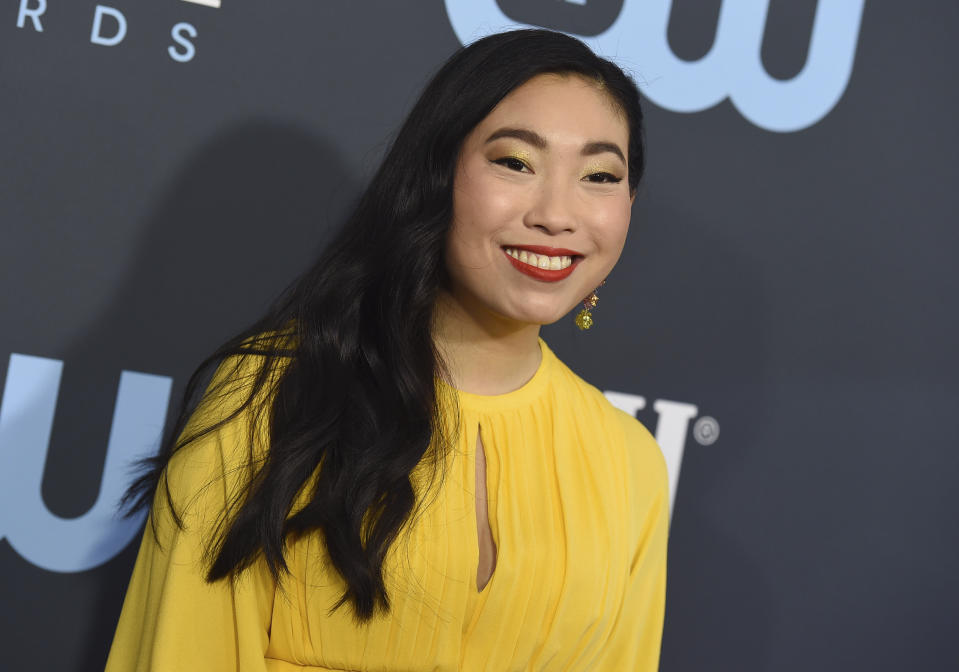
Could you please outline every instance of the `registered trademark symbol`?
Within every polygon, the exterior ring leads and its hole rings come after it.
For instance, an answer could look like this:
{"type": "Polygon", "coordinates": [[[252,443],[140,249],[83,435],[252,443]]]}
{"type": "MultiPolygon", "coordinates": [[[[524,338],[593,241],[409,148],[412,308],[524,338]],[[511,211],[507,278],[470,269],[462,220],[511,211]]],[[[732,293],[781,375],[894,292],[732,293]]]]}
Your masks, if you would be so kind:
{"type": "Polygon", "coordinates": [[[719,438],[720,429],[718,421],[714,418],[710,416],[703,416],[694,423],[693,430],[693,438],[700,444],[705,446],[713,444],[719,438]]]}

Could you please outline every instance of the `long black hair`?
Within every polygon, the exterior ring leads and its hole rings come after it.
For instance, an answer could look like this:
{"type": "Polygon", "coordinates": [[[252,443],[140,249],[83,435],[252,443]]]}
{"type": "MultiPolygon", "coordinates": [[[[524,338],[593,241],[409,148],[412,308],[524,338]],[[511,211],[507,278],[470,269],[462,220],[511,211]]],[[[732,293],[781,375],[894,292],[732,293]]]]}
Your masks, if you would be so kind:
{"type": "MultiPolygon", "coordinates": [[[[506,95],[539,73],[575,74],[596,82],[618,106],[629,127],[628,184],[634,194],[645,167],[638,88],[622,70],[570,36],[543,30],[518,30],[485,37],[457,51],[432,78],[396,136],[390,150],[342,229],[314,264],[281,294],[264,316],[207,357],[190,377],[174,423],[159,452],[127,493],[124,501],[133,511],[147,506],[164,493],[178,525],[182,525],[164,476],[173,455],[247,410],[251,415],[251,447],[259,424],[268,428],[268,449],[259,458],[250,450],[249,478],[229,506],[210,546],[208,582],[236,576],[262,555],[277,581],[288,568],[282,551],[286,542],[307,533],[320,532],[331,563],[346,585],[333,611],[349,601],[358,622],[370,619],[378,609],[390,611],[382,567],[387,552],[420,504],[411,476],[419,464],[437,465],[452,441],[442,414],[448,411],[434,381],[446,373],[432,337],[434,303],[445,282],[444,249],[452,212],[454,170],[463,139],[506,95]],[[202,387],[212,369],[230,362],[255,361],[241,404],[213,422],[197,425],[197,408],[225,390],[202,387]],[[306,505],[293,507],[305,495],[306,505]]],[[[220,387],[235,385],[235,377],[222,377],[220,387]]]]}

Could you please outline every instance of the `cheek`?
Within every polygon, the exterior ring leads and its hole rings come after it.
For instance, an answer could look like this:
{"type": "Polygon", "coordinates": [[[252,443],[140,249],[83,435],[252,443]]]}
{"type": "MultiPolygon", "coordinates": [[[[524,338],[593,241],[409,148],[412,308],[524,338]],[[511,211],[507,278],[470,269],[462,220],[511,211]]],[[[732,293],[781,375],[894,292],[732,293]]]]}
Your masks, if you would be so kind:
{"type": "Polygon", "coordinates": [[[485,175],[474,176],[466,173],[457,180],[453,196],[453,223],[451,227],[451,234],[460,240],[461,244],[472,246],[488,246],[490,240],[514,218],[519,207],[518,199],[497,179],[485,175]]]}
{"type": "Polygon", "coordinates": [[[625,243],[629,227],[631,211],[631,205],[624,205],[617,203],[604,208],[598,218],[597,236],[601,239],[603,247],[612,258],[614,263],[621,253],[625,243]]]}
{"type": "Polygon", "coordinates": [[[490,242],[494,231],[489,225],[491,219],[489,213],[475,201],[466,200],[458,198],[454,200],[453,219],[447,238],[446,247],[446,265],[452,276],[457,277],[472,270],[484,268],[490,264],[493,247],[490,242]]]}

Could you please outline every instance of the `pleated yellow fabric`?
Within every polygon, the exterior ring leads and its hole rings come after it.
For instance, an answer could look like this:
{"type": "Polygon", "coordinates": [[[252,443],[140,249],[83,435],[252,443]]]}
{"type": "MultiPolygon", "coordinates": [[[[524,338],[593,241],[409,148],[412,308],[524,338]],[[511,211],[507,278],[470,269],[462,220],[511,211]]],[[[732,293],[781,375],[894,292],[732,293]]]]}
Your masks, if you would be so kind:
{"type": "Polygon", "coordinates": [[[541,340],[542,362],[533,378],[517,391],[491,397],[458,392],[459,414],[448,419],[458,426],[456,445],[446,458],[444,474],[404,536],[392,548],[385,565],[393,611],[358,627],[347,609],[326,613],[343,591],[342,579],[325,563],[323,546],[315,535],[290,544],[287,552],[293,576],[277,588],[261,562],[235,582],[206,583],[203,578],[203,551],[218,516],[246,472],[237,466],[249,457],[244,415],[177,455],[167,472],[176,505],[186,508],[186,528],[178,531],[159,497],[151,512],[161,544],[147,525],[110,654],[107,671],[227,670],[256,671],[329,670],[426,672],[464,671],[657,670],[664,613],[668,504],[666,466],[655,440],[637,420],[614,408],[601,393],[567,368],[541,340]],[[495,570],[482,592],[477,590],[478,543],[475,503],[476,434],[480,434],[485,452],[489,524],[497,550],[495,570]]]}

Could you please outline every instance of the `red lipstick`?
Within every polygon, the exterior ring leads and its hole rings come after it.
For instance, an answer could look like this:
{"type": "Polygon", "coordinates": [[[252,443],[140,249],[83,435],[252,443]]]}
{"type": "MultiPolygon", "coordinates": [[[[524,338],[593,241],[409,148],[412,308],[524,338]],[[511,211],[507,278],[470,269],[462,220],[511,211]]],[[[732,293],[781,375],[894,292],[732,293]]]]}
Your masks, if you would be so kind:
{"type": "Polygon", "coordinates": [[[512,249],[523,250],[537,254],[549,256],[568,256],[572,257],[571,265],[563,269],[554,270],[550,269],[542,269],[514,258],[504,250],[504,254],[512,265],[519,271],[538,280],[549,282],[554,282],[564,279],[570,275],[582,259],[580,253],[562,248],[556,248],[545,246],[511,246],[512,249]]]}

